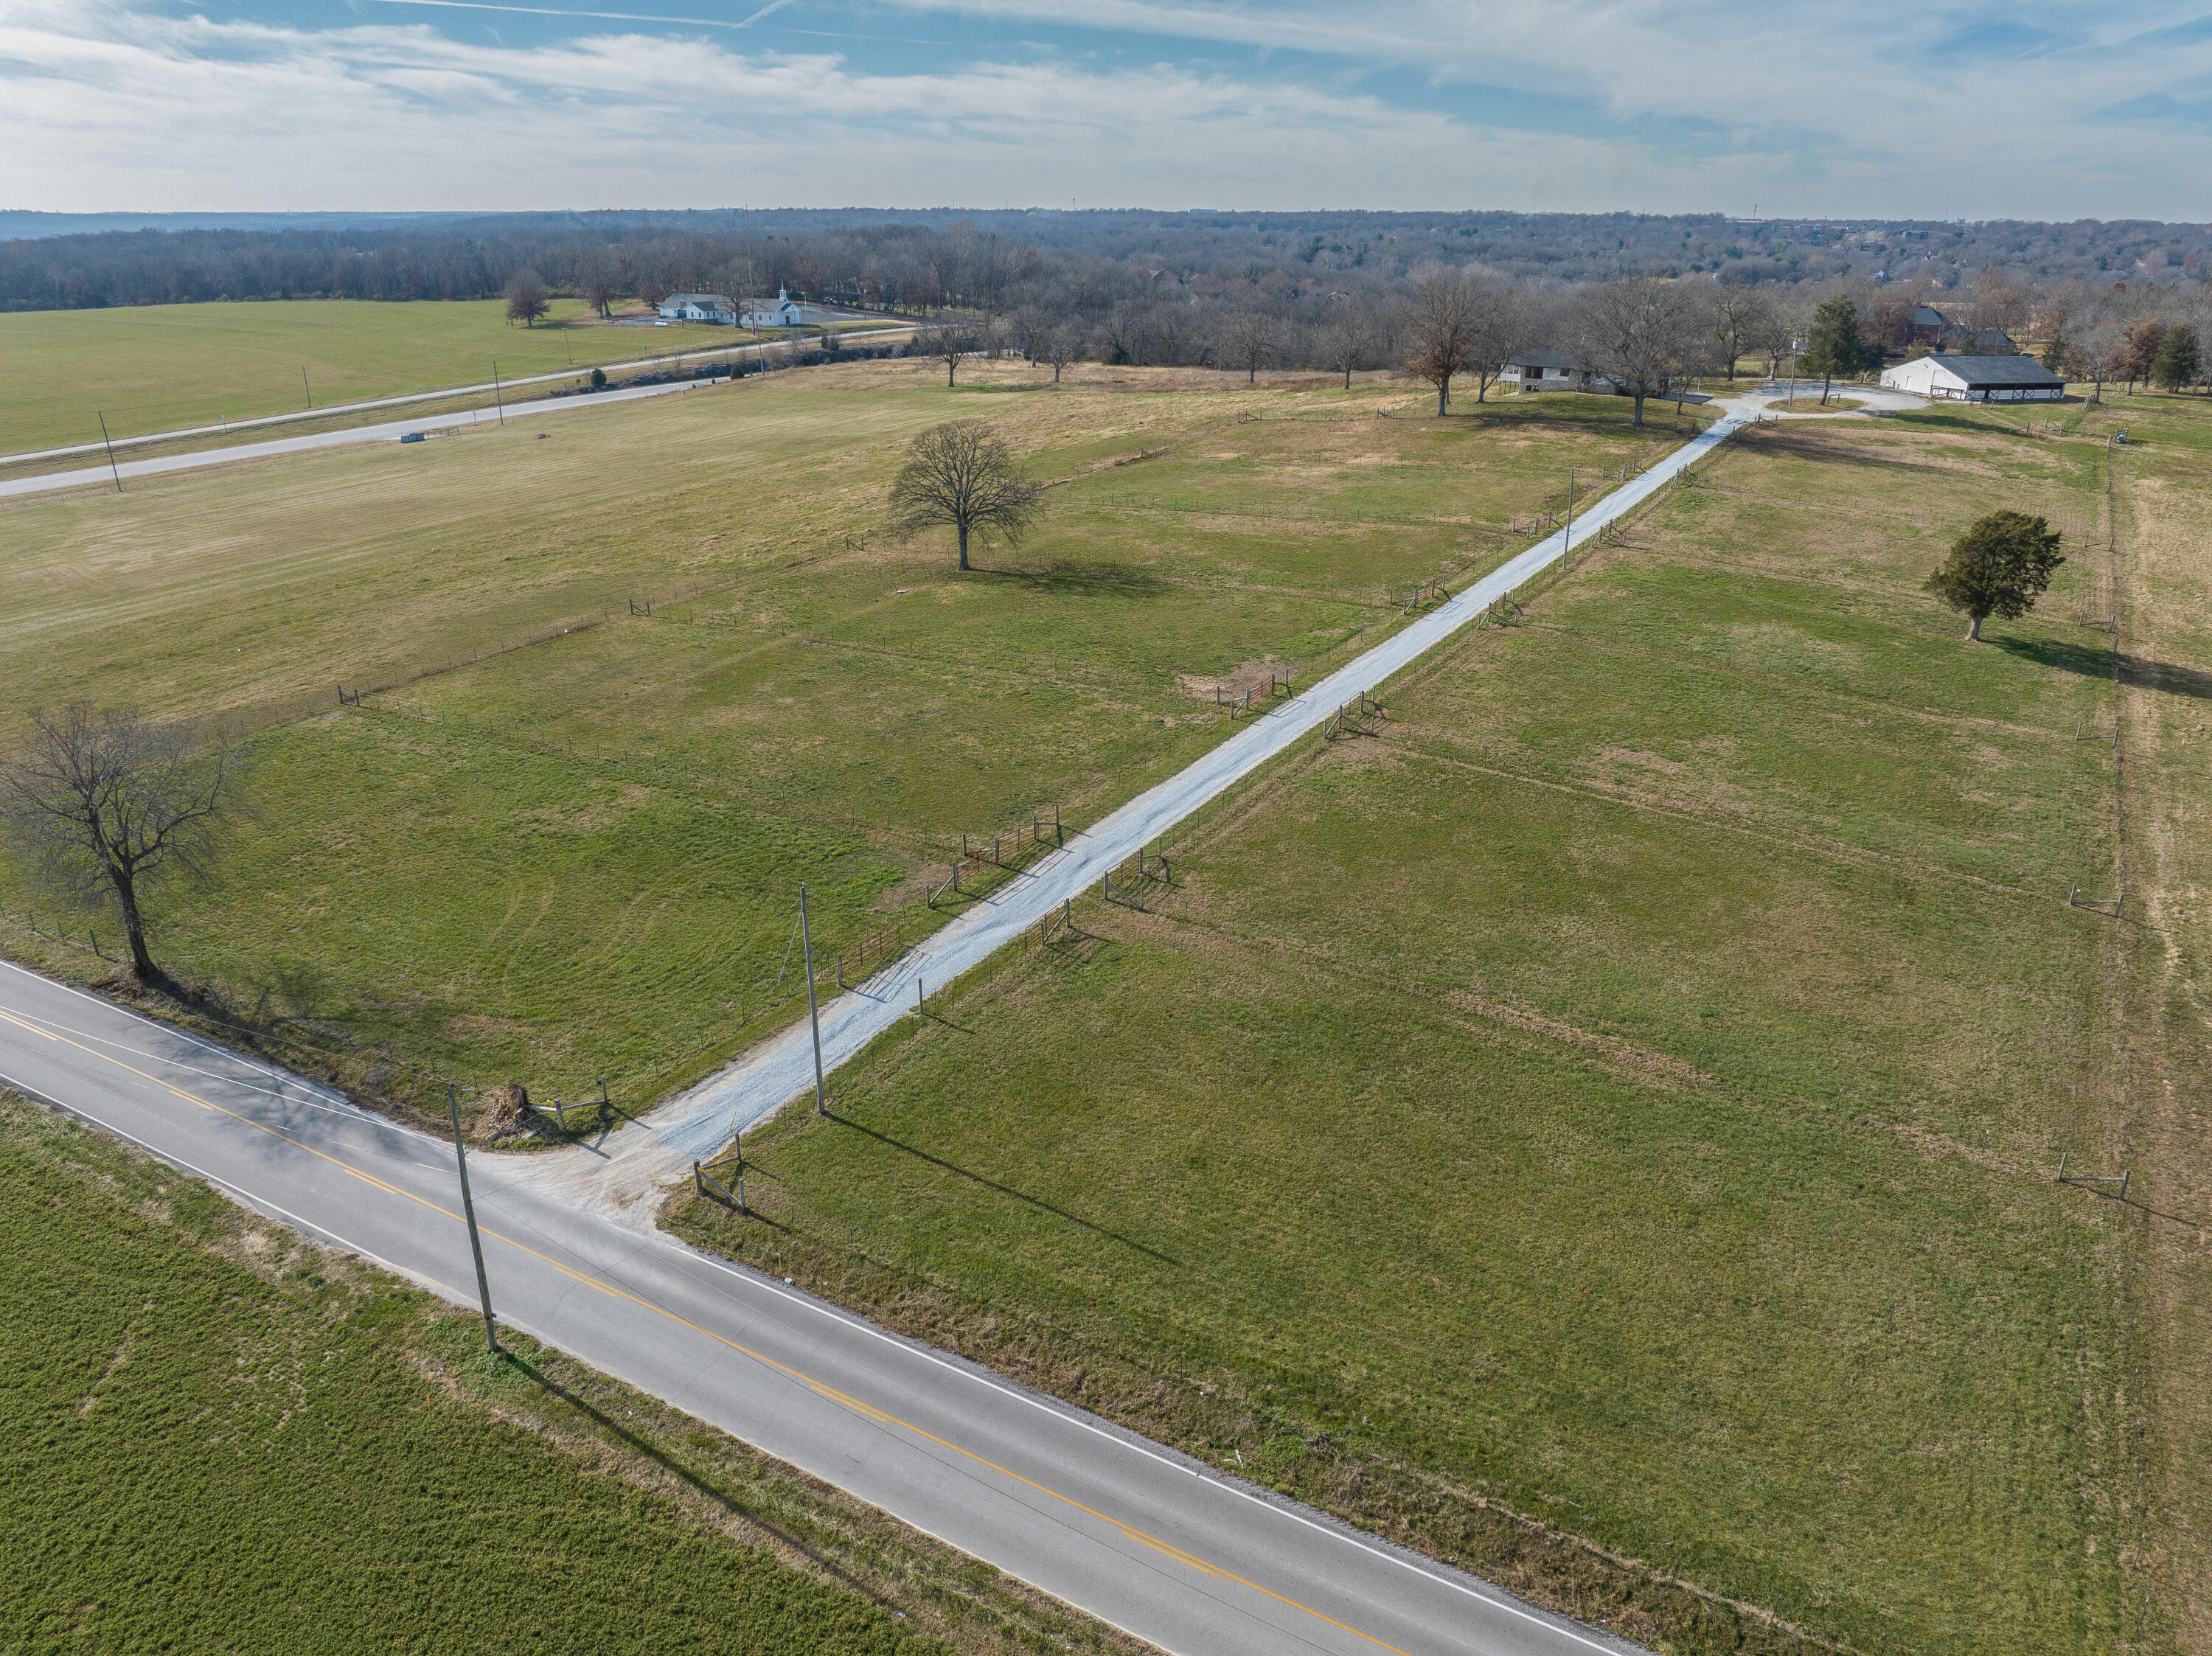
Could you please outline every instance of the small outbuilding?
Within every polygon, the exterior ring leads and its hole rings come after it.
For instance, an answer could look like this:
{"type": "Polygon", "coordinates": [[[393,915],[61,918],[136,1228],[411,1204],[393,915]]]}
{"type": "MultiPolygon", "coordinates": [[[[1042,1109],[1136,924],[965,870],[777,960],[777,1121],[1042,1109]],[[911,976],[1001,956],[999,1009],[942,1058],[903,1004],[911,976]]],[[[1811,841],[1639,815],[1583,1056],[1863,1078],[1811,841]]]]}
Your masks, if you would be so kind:
{"type": "Polygon", "coordinates": [[[1498,378],[1501,384],[1512,386],[1522,391],[1564,391],[1610,393],[1616,389],[1610,380],[1560,353],[1537,350],[1517,352],[1501,364],[1498,378]]]}
{"type": "Polygon", "coordinates": [[[2066,393],[2064,378],[2024,355],[1954,355],[1938,353],[1919,357],[1882,371],[1881,385],[1936,399],[1979,402],[2061,401],[2066,393]]]}

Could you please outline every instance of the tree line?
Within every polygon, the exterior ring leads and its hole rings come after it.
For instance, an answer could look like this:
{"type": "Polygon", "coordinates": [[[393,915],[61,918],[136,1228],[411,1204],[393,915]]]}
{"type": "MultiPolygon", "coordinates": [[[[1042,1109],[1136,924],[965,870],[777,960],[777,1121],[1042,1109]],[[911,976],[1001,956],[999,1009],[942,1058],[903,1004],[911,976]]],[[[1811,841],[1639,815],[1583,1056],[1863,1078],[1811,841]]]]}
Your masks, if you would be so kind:
{"type": "Polygon", "coordinates": [[[1926,221],[1741,221],[1711,215],[1310,212],[1289,213],[790,209],[760,211],[520,214],[271,227],[149,229],[0,240],[0,309],[27,310],[313,297],[374,300],[490,299],[524,270],[556,291],[578,294],[597,281],[624,297],[694,288],[747,296],[778,288],[915,308],[957,303],[996,309],[1003,291],[1042,266],[1075,284],[1138,287],[1167,282],[1200,299],[1311,284],[1334,292],[1404,284],[1425,264],[1478,265],[1523,284],[1584,283],[1638,273],[1756,288],[1855,281],[1974,306],[1990,271],[2010,289],[2039,288],[2066,282],[2183,289],[2203,285],[2212,255],[2212,227],[2127,221],[1943,223],[1926,221]]]}

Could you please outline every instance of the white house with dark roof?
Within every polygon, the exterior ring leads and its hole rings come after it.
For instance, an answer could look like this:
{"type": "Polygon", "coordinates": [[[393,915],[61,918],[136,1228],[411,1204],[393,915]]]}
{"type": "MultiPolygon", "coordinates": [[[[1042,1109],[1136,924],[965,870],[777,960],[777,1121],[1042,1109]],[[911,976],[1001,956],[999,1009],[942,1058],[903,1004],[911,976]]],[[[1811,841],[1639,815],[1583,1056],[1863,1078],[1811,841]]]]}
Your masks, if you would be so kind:
{"type": "Polygon", "coordinates": [[[1883,370],[1880,382],[1884,388],[1906,391],[1935,399],[1983,402],[2059,401],[2065,397],[2064,378],[2025,355],[1953,355],[1937,352],[1883,370]]]}
{"type": "Polygon", "coordinates": [[[1498,379],[1502,385],[1511,385],[1522,391],[1565,391],[1610,393],[1616,389],[1610,380],[1560,353],[1540,350],[1518,351],[1501,364],[1498,379]]]}
{"type": "Polygon", "coordinates": [[[659,315],[664,318],[734,324],[737,319],[737,308],[732,300],[725,295],[699,293],[684,293],[667,295],[658,307],[659,315]]]}

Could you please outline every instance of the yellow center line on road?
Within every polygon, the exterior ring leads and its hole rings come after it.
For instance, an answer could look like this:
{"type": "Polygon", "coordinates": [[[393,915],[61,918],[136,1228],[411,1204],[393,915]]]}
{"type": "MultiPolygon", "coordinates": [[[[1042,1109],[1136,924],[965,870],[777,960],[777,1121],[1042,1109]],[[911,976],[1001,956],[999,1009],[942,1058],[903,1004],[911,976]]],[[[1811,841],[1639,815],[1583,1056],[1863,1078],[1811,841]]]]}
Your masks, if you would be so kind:
{"type": "MultiPolygon", "coordinates": [[[[611,1284],[492,1229],[480,1227],[481,1234],[548,1265],[577,1283],[656,1313],[790,1378],[828,1400],[866,1417],[903,1430],[1101,1521],[1128,1538],[1212,1579],[1236,1584],[1347,1634],[1394,1656],[1412,1656],[1409,1652],[1174,1545],[1070,1496],[832,1386],[624,1289],[611,1284]]],[[[386,1181],[278,1130],[185,1090],[108,1054],[1,1010],[1,1019],[117,1067],[202,1108],[222,1115],[300,1149],[383,1192],[404,1198],[460,1224],[463,1216],[434,1201],[386,1181]]]]}

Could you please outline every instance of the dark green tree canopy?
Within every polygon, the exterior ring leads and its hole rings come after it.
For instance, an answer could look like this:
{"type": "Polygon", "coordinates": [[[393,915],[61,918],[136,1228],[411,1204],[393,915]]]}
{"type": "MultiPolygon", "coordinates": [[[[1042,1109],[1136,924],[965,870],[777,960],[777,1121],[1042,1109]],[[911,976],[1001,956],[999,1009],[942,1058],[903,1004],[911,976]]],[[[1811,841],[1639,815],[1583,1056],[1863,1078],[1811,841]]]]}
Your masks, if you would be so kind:
{"type": "Polygon", "coordinates": [[[2061,537],[2043,519],[2006,509],[1985,515],[1971,525],[1952,547],[1943,564],[1929,578],[1925,586],[1954,611],[1970,616],[1969,640],[1979,640],[1981,622],[1991,615],[2010,619],[2027,614],[2048,586],[2057,567],[2065,561],[2059,552],[2061,537]]]}
{"type": "Polygon", "coordinates": [[[1824,380],[1822,402],[1826,402],[1830,385],[1836,377],[1849,377],[1880,367],[1883,358],[1881,346],[1862,337],[1861,320],[1852,299],[1839,295],[1820,305],[1800,355],[1800,367],[1808,373],[1819,373],[1824,380]]]}
{"type": "Polygon", "coordinates": [[[2203,377],[2201,345],[2195,327],[2179,323],[2165,329],[2151,365],[2151,379],[2161,390],[2176,391],[2197,382],[2203,377]]]}

